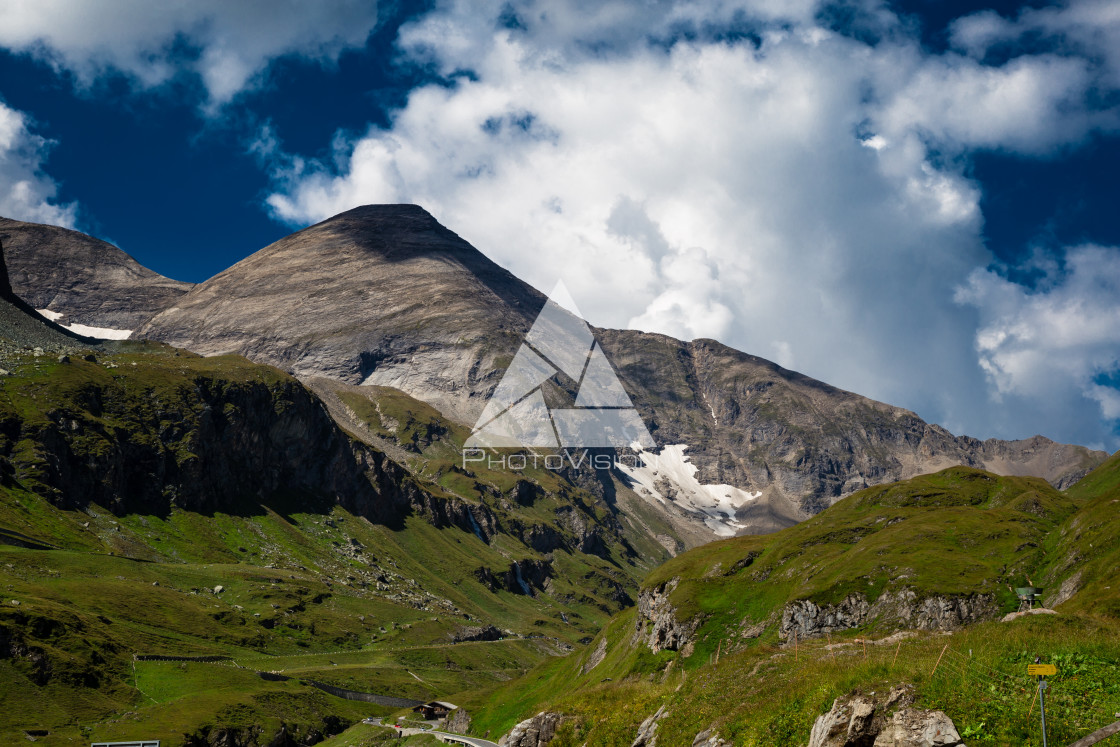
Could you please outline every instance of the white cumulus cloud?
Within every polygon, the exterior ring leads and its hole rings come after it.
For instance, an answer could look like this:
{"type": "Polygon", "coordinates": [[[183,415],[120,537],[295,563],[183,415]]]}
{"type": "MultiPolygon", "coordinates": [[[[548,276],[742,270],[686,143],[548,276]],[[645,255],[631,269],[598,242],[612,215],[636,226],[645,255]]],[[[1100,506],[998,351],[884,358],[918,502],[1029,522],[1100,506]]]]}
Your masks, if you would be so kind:
{"type": "MultiPolygon", "coordinates": [[[[277,170],[277,191],[267,199],[274,215],[296,226],[366,202],[417,202],[520,276],[545,289],[562,276],[595,324],[637,327],[685,337],[713,336],[749,352],[775,352],[807,373],[844,387],[912,408],[953,428],[986,435],[1020,435],[1046,426],[1038,410],[997,411],[987,395],[985,369],[974,348],[976,309],[953,302],[956,287],[993,259],[982,243],[981,188],[967,176],[967,153],[981,148],[1035,155],[1070,146],[1110,124],[1085,104],[1095,79],[1086,60],[1048,55],[1020,56],[994,66],[955,52],[932,56],[897,23],[876,45],[815,26],[813,6],[725,5],[705,21],[702,6],[601,4],[589,15],[581,3],[506,4],[481,13],[477,4],[451,2],[402,31],[401,48],[453,78],[453,84],[416,89],[390,126],[341,143],[330,160],[277,170]],[[756,34],[733,41],[702,32],[733,21],[748,24],[756,34]],[[692,29],[674,39],[671,28],[692,29]]],[[[1090,428],[1065,430],[1065,438],[1082,437],[1090,428]]],[[[874,21],[887,29],[891,18],[880,10],[874,21]]]]}
{"type": "Polygon", "coordinates": [[[991,51],[1029,39],[1035,44],[1047,43],[1066,52],[1074,52],[1098,65],[1101,87],[1114,89],[1120,86],[1120,5],[1113,0],[1070,0],[1041,7],[1026,7],[1013,18],[1004,17],[991,10],[984,10],[956,20],[951,27],[950,38],[955,47],[975,57],[982,58],[991,51]]]}
{"type": "Polygon", "coordinates": [[[57,184],[41,170],[51,143],[34,132],[26,115],[5,105],[0,100],[0,216],[27,221],[74,227],[76,216],[76,205],[60,205],[56,203],[57,184]]]}
{"type": "Polygon", "coordinates": [[[71,72],[82,86],[90,86],[105,74],[122,73],[143,89],[162,85],[184,70],[198,75],[209,95],[204,107],[212,113],[252,84],[273,59],[292,53],[323,61],[335,60],[344,49],[362,46],[377,22],[376,4],[367,0],[320,0],[312,3],[295,0],[200,0],[165,2],[142,0],[39,0],[0,4],[0,46],[46,60],[57,69],[71,72]]]}
{"type": "MultiPolygon", "coordinates": [[[[275,180],[267,210],[292,227],[307,224],[364,203],[417,202],[500,263],[543,290],[562,278],[591,323],[664,332],[681,338],[712,337],[845,388],[906,407],[957,432],[1018,438],[1040,431],[1059,439],[1114,445],[1120,398],[1103,377],[1115,370],[1108,328],[1120,304],[1099,285],[1118,265],[1115,249],[1071,248],[1040,285],[1027,288],[990,269],[994,258],[983,243],[982,186],[970,176],[970,155],[982,149],[1030,158],[1055,156],[1119,125],[1109,104],[1120,86],[1119,23],[1115,2],[1083,0],[1003,17],[990,11],[961,18],[951,29],[952,50],[934,54],[878,0],[847,5],[859,34],[826,25],[817,0],[721,0],[715,3],[446,0],[400,30],[399,55],[444,77],[440,83],[416,88],[385,128],[338,132],[322,160],[286,153],[275,132],[264,128],[252,148],[275,180]],[[1027,38],[1045,42],[1024,51],[1014,47],[1027,38]]],[[[124,73],[140,88],[158,87],[185,71],[205,83],[204,111],[214,113],[261,80],[271,61],[291,53],[327,62],[365,41],[377,21],[373,5],[353,0],[317,3],[247,1],[155,4],[134,0],[46,0],[0,7],[0,45],[44,59],[90,86],[107,73],[124,73]]],[[[9,111],[12,146],[0,147],[9,184],[23,184],[23,211],[53,211],[53,185],[39,170],[47,143],[35,139],[25,119],[9,111]]]]}
{"type": "Polygon", "coordinates": [[[1086,400],[1099,405],[1099,417],[1109,421],[1120,420],[1120,394],[1116,389],[1102,385],[1099,380],[1120,374],[1120,248],[1089,245],[1067,249],[1062,265],[1050,265],[1048,273],[1033,289],[1022,286],[989,269],[976,269],[956,293],[958,302],[976,307],[981,318],[974,342],[982,365],[998,396],[1039,403],[1057,420],[1086,415],[1086,400]]]}
{"type": "Polygon", "coordinates": [[[906,407],[959,432],[1020,438],[1042,429],[1057,438],[1103,441],[1109,437],[1099,411],[1107,396],[1085,389],[1085,370],[1035,364],[1041,353],[1024,350],[1021,364],[975,345],[978,315],[985,319],[981,337],[1000,332],[988,322],[989,296],[956,291],[993,260],[982,240],[981,187],[968,177],[968,154],[979,148],[1038,155],[1076,144],[1111,123],[1085,103],[1096,79],[1085,59],[1042,55],[1015,57],[995,66],[955,52],[932,56],[880,7],[873,21],[889,31],[875,45],[815,25],[811,5],[784,14],[770,4],[721,5],[706,25],[701,5],[652,4],[636,14],[631,4],[597,4],[589,17],[579,2],[495,6],[489,15],[471,3],[450,2],[401,32],[401,49],[452,76],[452,84],[416,89],[389,126],[337,144],[334,155],[322,163],[277,159],[277,190],[267,199],[274,216],[298,226],[367,202],[417,202],[514,273],[545,289],[562,276],[591,322],[606,326],[629,326],[687,338],[714,337],[748,352],[773,355],[831,383],[906,407]],[[1050,379],[1066,391],[1069,417],[1054,419],[1053,407],[1024,400],[1014,410],[989,396],[1032,374],[1050,379]],[[709,31],[733,20],[750,25],[755,35],[731,41],[709,31]],[[620,41],[605,42],[604,27],[620,41]],[[693,29],[674,38],[671,28],[693,29]]]}

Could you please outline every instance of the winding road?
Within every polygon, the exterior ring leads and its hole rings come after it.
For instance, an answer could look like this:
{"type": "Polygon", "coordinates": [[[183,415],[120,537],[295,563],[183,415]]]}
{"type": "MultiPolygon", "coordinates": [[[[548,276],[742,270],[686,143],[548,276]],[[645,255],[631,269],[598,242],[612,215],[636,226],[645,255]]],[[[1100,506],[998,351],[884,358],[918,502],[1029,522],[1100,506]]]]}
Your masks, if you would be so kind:
{"type": "Polygon", "coordinates": [[[446,743],[462,745],[468,745],[472,747],[499,747],[497,743],[479,738],[444,732],[409,728],[400,730],[403,735],[408,736],[415,734],[429,734],[446,743]]]}

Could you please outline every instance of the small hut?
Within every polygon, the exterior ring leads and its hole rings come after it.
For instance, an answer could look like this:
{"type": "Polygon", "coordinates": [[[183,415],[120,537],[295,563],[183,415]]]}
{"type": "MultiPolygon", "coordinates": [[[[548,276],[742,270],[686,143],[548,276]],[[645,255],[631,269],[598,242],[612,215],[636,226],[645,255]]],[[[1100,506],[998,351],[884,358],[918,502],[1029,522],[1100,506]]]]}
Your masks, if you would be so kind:
{"type": "Polygon", "coordinates": [[[451,711],[455,710],[459,707],[454,704],[442,701],[433,701],[415,706],[412,710],[421,715],[423,719],[428,721],[441,719],[446,717],[451,711]]]}

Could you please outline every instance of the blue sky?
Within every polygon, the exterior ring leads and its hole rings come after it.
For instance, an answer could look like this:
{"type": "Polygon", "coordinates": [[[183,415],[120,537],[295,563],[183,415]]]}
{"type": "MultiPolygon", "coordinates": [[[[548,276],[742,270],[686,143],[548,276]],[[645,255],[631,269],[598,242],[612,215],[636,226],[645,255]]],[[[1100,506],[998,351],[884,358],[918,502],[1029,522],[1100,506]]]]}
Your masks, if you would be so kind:
{"type": "Polygon", "coordinates": [[[538,289],[563,279],[592,323],[719,340],[831,383],[914,411],[959,433],[1014,438],[1038,434],[1114,450],[1120,446],[1120,186],[1120,10],[1115,2],[1021,3],[729,0],[704,4],[543,2],[194,2],[45,0],[0,6],[0,215],[75,227],[116,243],[150,268],[179,279],[201,281],[285,234],[361,203],[415,202],[538,289]]]}

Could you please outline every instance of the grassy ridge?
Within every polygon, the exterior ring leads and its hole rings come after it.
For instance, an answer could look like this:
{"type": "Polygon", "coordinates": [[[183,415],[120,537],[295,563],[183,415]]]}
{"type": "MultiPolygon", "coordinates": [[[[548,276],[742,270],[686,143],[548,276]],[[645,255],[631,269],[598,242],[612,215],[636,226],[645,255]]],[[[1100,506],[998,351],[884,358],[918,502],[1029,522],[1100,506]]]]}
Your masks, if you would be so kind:
{"type": "Polygon", "coordinates": [[[808,521],[773,535],[735,538],[702,546],[662,564],[642,583],[646,589],[679,578],[671,597],[678,621],[702,616],[690,657],[673,650],[654,654],[635,636],[636,610],[621,612],[581,654],[544,663],[516,682],[501,684],[479,697],[475,729],[497,734],[540,710],[554,710],[576,717],[561,729],[556,745],[629,745],[642,721],[664,705],[669,713],[658,726],[659,744],[689,744],[697,733],[712,726],[735,745],[796,745],[805,743],[814,720],[839,696],[855,690],[880,691],[900,683],[913,684],[919,706],[945,710],[969,744],[1040,745],[1033,679],[1026,676],[1026,665],[1038,656],[1057,665],[1048,707],[1051,743],[1068,743],[1109,722],[1120,709],[1120,615],[1112,588],[1118,569],[1120,457],[1114,457],[1072,489],[1063,493],[1034,478],[999,477],[975,470],[957,468],[859,492],[808,521]],[[857,591],[872,599],[889,590],[910,589],[921,595],[994,594],[1006,611],[1017,602],[1006,586],[1067,579],[1079,573],[1080,590],[1058,607],[1060,614],[978,624],[952,634],[924,633],[909,639],[885,639],[891,627],[880,623],[791,646],[778,639],[776,613],[789,601],[806,598],[825,605],[857,591]],[[602,644],[607,649],[603,661],[588,671],[589,656],[602,644]],[[746,629],[761,621],[766,629],[759,637],[745,637],[746,629]]]}
{"type": "MultiPolygon", "coordinates": [[[[807,521],[773,535],[734,538],[706,545],[664,563],[647,578],[643,586],[653,586],[677,577],[682,580],[670,598],[682,619],[706,615],[701,634],[713,633],[716,639],[726,637],[733,629],[769,621],[763,640],[776,636],[773,613],[787,603],[802,598],[822,605],[836,603],[851,593],[864,594],[872,603],[886,590],[912,589],[919,596],[992,594],[1007,612],[1018,603],[1008,586],[1025,585],[1027,576],[1042,569],[1044,539],[1077,509],[1077,499],[1060,493],[1038,478],[1002,477],[960,466],[899,483],[860,491],[807,521]]],[[[713,647],[698,644],[696,653],[705,658],[713,647]]]]}
{"type": "Polygon", "coordinates": [[[1120,456],[1119,452],[1068,490],[1069,495],[1081,504],[1080,509],[1049,538],[1046,546],[1048,561],[1044,572],[1038,575],[1050,586],[1049,598],[1054,599],[1064,589],[1073,595],[1061,607],[1073,611],[1103,614],[1120,620],[1120,545],[1116,542],[1120,533],[1120,456]]]}

